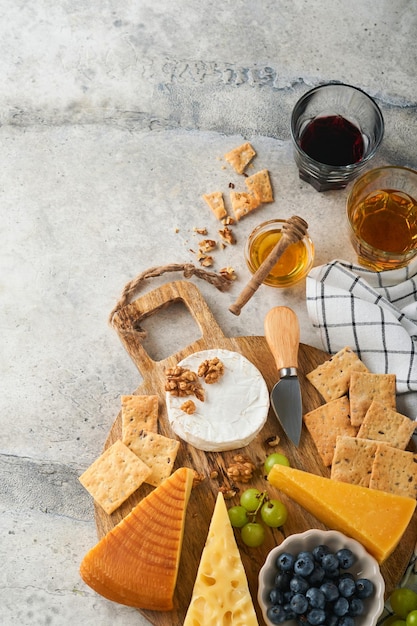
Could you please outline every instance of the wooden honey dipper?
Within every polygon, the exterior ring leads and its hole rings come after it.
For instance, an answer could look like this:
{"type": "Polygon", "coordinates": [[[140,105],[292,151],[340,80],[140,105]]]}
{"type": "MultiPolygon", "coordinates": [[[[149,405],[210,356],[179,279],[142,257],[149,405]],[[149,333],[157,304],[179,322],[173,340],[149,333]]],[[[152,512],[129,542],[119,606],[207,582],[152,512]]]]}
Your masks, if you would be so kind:
{"type": "Polygon", "coordinates": [[[308,226],[307,222],[299,216],[291,216],[282,226],[282,233],[281,237],[272,250],[253,275],[236,300],[234,304],[229,307],[229,311],[236,315],[239,315],[243,307],[250,299],[257,290],[289,245],[300,240],[306,235],[308,226]]]}

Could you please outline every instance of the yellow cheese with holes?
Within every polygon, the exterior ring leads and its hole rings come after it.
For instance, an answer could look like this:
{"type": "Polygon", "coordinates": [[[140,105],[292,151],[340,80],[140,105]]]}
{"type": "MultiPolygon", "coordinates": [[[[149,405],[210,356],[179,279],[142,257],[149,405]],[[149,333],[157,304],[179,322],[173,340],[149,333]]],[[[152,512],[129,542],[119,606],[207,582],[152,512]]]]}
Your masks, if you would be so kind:
{"type": "Polygon", "coordinates": [[[183,626],[201,626],[226,624],[230,626],[259,626],[249,589],[246,575],[235,539],[222,493],[219,491],[205,546],[202,554],[190,603],[183,626]]]}
{"type": "Polygon", "coordinates": [[[416,500],[408,497],[399,496],[374,489],[337,481],[292,468],[275,464],[268,476],[268,481],[302,506],[330,528],[341,532],[357,540],[381,563],[394,551],[405,531],[413,515],[416,505],[416,500]]]}

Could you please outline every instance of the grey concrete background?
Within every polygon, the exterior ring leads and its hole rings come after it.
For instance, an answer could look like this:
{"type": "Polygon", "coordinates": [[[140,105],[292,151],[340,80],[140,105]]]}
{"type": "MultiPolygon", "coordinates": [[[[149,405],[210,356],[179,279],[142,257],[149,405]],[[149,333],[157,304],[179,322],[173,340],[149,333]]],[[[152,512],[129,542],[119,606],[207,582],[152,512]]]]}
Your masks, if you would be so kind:
{"type": "MultiPolygon", "coordinates": [[[[120,395],[134,391],[142,379],[106,320],[127,281],[148,267],[173,262],[195,262],[196,226],[207,226],[215,234],[216,226],[201,198],[201,194],[242,181],[221,165],[220,156],[246,139],[257,149],[256,166],[270,169],[276,201],[243,220],[235,230],[238,244],[219,253],[217,268],[232,264],[239,277],[229,293],[219,295],[211,285],[197,283],[226,335],[263,335],[263,316],[273,306],[286,303],[299,313],[302,342],[321,347],[306,315],[304,282],[284,291],[262,287],[237,319],[227,310],[249,277],[243,258],[244,241],[254,226],[267,219],[300,214],[308,221],[316,248],[316,265],[337,258],[354,259],[344,224],[344,204],[348,190],[319,194],[298,179],[290,146],[289,119],[292,107],[301,94],[320,83],[335,80],[352,83],[374,96],[383,111],[387,131],[375,163],[403,164],[417,169],[416,73],[417,51],[417,9],[414,0],[288,0],[209,0],[205,2],[154,0],[115,2],[0,0],[0,210],[0,321],[1,343],[0,372],[0,559],[0,622],[6,626],[139,625],[148,623],[134,610],[107,602],[84,585],[78,574],[79,561],[96,540],[92,502],[76,478],[98,455],[120,407],[120,395]]],[[[157,328],[155,345],[167,350],[192,341],[189,324],[179,315],[173,339],[169,331],[162,341],[157,328]]],[[[155,279],[152,288],[168,279],[155,279]]]]}

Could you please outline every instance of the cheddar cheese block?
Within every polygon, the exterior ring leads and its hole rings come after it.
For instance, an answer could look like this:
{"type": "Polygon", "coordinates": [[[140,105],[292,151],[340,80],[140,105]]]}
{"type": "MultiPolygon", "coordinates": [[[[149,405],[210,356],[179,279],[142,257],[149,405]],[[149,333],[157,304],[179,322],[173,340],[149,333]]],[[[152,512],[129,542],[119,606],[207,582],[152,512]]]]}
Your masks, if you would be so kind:
{"type": "Polygon", "coordinates": [[[268,476],[268,481],[298,503],[331,529],[337,530],[357,540],[381,563],[394,551],[405,531],[413,515],[416,505],[415,499],[396,495],[348,483],[341,482],[292,468],[275,464],[268,476]]]}
{"type": "Polygon", "coordinates": [[[176,583],[184,529],[185,514],[193,482],[193,470],[183,467],[175,472],[145,498],[120,522],[99,541],[85,556],[80,567],[80,573],[85,583],[98,593],[110,600],[133,607],[160,611],[167,611],[173,609],[173,596],[176,583]]]}
{"type": "Polygon", "coordinates": [[[227,624],[231,626],[259,626],[249,589],[246,575],[230,522],[223,495],[219,491],[205,546],[202,554],[190,603],[183,626],[201,626],[227,624]]]}

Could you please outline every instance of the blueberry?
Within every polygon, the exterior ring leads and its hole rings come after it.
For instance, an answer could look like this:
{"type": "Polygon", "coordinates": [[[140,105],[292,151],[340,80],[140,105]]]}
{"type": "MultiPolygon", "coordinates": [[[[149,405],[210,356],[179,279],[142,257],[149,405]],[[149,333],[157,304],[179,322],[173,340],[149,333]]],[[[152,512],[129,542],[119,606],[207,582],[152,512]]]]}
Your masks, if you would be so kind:
{"type": "Polygon", "coordinates": [[[313,555],[317,562],[320,563],[324,555],[328,554],[330,552],[330,548],[326,545],[324,544],[320,544],[313,549],[313,555]]]}
{"type": "Polygon", "coordinates": [[[324,610],[320,609],[312,609],[307,615],[307,623],[313,626],[316,626],[321,625],[326,623],[326,614],[324,610]]]}
{"type": "Polygon", "coordinates": [[[284,573],[280,572],[276,575],[275,580],[275,587],[279,590],[284,591],[288,589],[289,589],[290,579],[291,581],[291,575],[287,573],[284,573]]]}
{"type": "Polygon", "coordinates": [[[282,605],[284,601],[284,595],[282,591],[276,588],[274,588],[270,591],[269,598],[270,601],[272,605],[278,604],[282,605]]]}
{"type": "Polygon", "coordinates": [[[324,609],[326,604],[326,599],[324,593],[319,589],[315,587],[310,587],[306,593],[306,597],[309,601],[311,607],[313,608],[324,609]]]}
{"type": "Polygon", "coordinates": [[[289,620],[295,620],[297,617],[296,613],[293,610],[289,602],[283,606],[285,613],[287,622],[289,620]]]}
{"type": "Polygon", "coordinates": [[[352,616],[358,616],[363,614],[364,612],[364,606],[363,601],[359,598],[355,597],[350,600],[349,609],[349,615],[352,616]]]}
{"type": "Polygon", "coordinates": [[[273,606],[268,608],[267,612],[267,616],[270,621],[274,624],[281,624],[285,622],[287,620],[285,612],[283,608],[283,607],[276,605],[273,606]]]}
{"type": "Polygon", "coordinates": [[[355,626],[355,622],[353,618],[350,616],[342,616],[338,622],[338,626],[355,626]]]}
{"type": "Polygon", "coordinates": [[[283,572],[288,572],[292,571],[295,559],[293,555],[287,552],[283,552],[285,553],[280,554],[277,559],[277,567],[283,572]]]}
{"type": "Polygon", "coordinates": [[[321,565],[317,564],[316,565],[311,575],[307,578],[311,586],[319,586],[323,581],[325,576],[325,572],[321,565]]]}
{"type": "Polygon", "coordinates": [[[363,578],[356,581],[356,589],[357,597],[361,599],[367,598],[371,596],[374,590],[374,586],[372,582],[368,579],[363,578]]]}
{"type": "Polygon", "coordinates": [[[337,586],[332,582],[326,582],[326,583],[321,584],[320,589],[323,593],[325,597],[327,602],[332,602],[336,601],[339,597],[339,591],[337,586]]]}
{"type": "Polygon", "coordinates": [[[311,555],[307,555],[298,557],[294,564],[294,573],[300,575],[304,577],[308,577],[313,571],[315,566],[314,561],[311,555]]]}
{"type": "Polygon", "coordinates": [[[356,559],[352,551],[348,548],[344,548],[337,551],[336,556],[338,559],[341,568],[344,569],[348,569],[353,566],[354,563],[356,559]]]}
{"type": "Polygon", "coordinates": [[[327,614],[326,619],[326,626],[339,626],[339,617],[335,615],[332,613],[331,615],[327,614]]]}
{"type": "Polygon", "coordinates": [[[339,561],[335,554],[330,553],[325,555],[324,555],[321,561],[321,564],[326,573],[335,571],[339,572],[339,561]]]}
{"type": "Polygon", "coordinates": [[[338,586],[340,594],[344,597],[346,598],[350,598],[355,594],[356,590],[356,586],[355,581],[350,578],[342,578],[339,582],[338,586]]]}
{"type": "Polygon", "coordinates": [[[297,593],[301,593],[305,594],[309,588],[309,584],[307,580],[301,576],[295,576],[291,579],[290,584],[290,588],[292,592],[297,593]]]}
{"type": "Polygon", "coordinates": [[[347,614],[349,610],[349,603],[347,599],[343,597],[339,597],[335,602],[333,606],[333,610],[334,614],[340,617],[341,617],[347,614]]]}
{"type": "Polygon", "coordinates": [[[293,612],[297,615],[302,615],[307,611],[308,607],[308,601],[306,596],[302,594],[298,593],[293,596],[290,603],[290,606],[293,612]]]}

